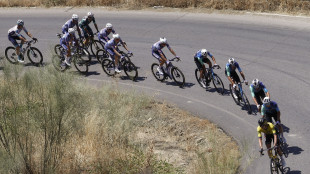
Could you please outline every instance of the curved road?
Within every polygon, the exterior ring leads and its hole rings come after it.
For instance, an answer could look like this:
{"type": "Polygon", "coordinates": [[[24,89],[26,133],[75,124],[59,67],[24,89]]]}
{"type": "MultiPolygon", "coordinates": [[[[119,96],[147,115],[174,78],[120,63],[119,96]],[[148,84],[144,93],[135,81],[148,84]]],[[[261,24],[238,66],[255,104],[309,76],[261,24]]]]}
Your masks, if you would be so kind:
{"type": "MultiPolygon", "coordinates": [[[[217,70],[227,89],[228,81],[224,75],[224,67],[229,57],[235,57],[240,64],[249,82],[254,78],[258,78],[264,82],[271,94],[272,100],[278,102],[282,115],[282,120],[286,128],[286,135],[291,152],[286,162],[292,173],[306,173],[310,170],[309,161],[310,157],[309,148],[310,134],[309,127],[310,99],[309,95],[310,83],[309,60],[310,40],[310,25],[307,18],[269,16],[251,15],[200,14],[180,12],[165,12],[159,13],[148,11],[108,11],[103,8],[92,9],[100,29],[109,21],[114,25],[116,30],[127,43],[134,54],[133,62],[140,68],[138,82],[132,82],[128,80],[117,80],[120,88],[125,89],[130,88],[150,94],[175,104],[184,109],[202,118],[206,118],[217,124],[236,139],[242,147],[245,155],[243,167],[247,166],[245,173],[269,173],[269,161],[266,156],[258,157],[258,143],[256,129],[259,115],[249,115],[233,102],[232,98],[227,94],[223,96],[218,95],[214,90],[208,91],[203,90],[197,83],[194,74],[195,65],[193,61],[193,55],[198,49],[207,48],[215,56],[217,63],[222,66],[222,70],[217,70]],[[169,81],[165,83],[157,82],[151,73],[150,66],[156,60],[151,56],[150,49],[152,44],[164,35],[172,47],[183,61],[174,64],[184,72],[187,82],[185,88],[179,88],[169,81]]],[[[90,9],[52,8],[48,9],[0,9],[1,24],[0,29],[0,56],[4,55],[4,51],[9,42],[7,38],[7,30],[13,26],[18,18],[22,18],[27,28],[35,37],[39,38],[39,42],[36,46],[44,53],[44,62],[50,63],[50,48],[59,41],[55,35],[56,32],[60,32],[60,28],[73,13],[77,13],[81,17],[90,9]]],[[[93,85],[100,85],[104,83],[109,83],[113,80],[107,77],[98,64],[90,66],[90,74],[86,77],[93,85]]],[[[253,105],[248,87],[245,92],[253,105]]]]}

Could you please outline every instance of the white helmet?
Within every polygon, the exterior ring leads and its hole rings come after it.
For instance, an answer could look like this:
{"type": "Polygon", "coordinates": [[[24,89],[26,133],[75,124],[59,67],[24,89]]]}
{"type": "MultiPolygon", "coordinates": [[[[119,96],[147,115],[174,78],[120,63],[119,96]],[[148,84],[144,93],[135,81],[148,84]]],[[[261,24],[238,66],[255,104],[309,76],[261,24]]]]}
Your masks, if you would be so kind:
{"type": "Polygon", "coordinates": [[[24,21],[20,19],[17,21],[17,25],[19,25],[23,26],[24,25],[24,21]]]}
{"type": "Polygon", "coordinates": [[[269,104],[270,102],[270,98],[269,97],[265,97],[263,100],[263,104],[269,104]]]}
{"type": "Polygon", "coordinates": [[[113,27],[114,26],[110,23],[107,23],[106,26],[107,29],[112,29],[113,27]]]}
{"type": "Polygon", "coordinates": [[[201,52],[202,56],[207,56],[207,52],[209,52],[205,49],[202,49],[201,52]]]}
{"type": "Polygon", "coordinates": [[[79,18],[77,14],[73,14],[72,17],[73,20],[78,20],[79,18]]]}
{"type": "Polygon", "coordinates": [[[234,58],[229,58],[228,62],[230,63],[228,64],[232,64],[231,65],[235,63],[235,62],[234,58]]]}
{"type": "Polygon", "coordinates": [[[254,79],[252,82],[253,85],[256,89],[259,85],[259,80],[258,79],[254,79]]]}
{"type": "Polygon", "coordinates": [[[117,39],[121,39],[120,38],[119,34],[113,34],[113,38],[117,39]]]}
{"type": "Polygon", "coordinates": [[[91,12],[88,12],[87,15],[89,17],[93,17],[95,15],[91,12]]]}
{"type": "Polygon", "coordinates": [[[159,40],[161,44],[166,44],[167,43],[167,39],[165,37],[161,37],[163,38],[159,38],[161,39],[159,40]]]}
{"type": "Polygon", "coordinates": [[[73,28],[69,28],[68,31],[69,34],[74,34],[75,33],[75,29],[73,28]]]}

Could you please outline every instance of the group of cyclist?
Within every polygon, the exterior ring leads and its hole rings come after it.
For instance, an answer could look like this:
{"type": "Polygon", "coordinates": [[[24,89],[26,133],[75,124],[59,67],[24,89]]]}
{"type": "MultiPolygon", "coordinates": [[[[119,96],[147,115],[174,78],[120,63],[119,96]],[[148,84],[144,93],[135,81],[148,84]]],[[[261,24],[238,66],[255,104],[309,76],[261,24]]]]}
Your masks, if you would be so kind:
{"type": "MultiPolygon", "coordinates": [[[[99,33],[94,14],[90,12],[78,23],[79,18],[77,14],[73,14],[71,19],[66,22],[62,27],[62,31],[63,35],[60,40],[61,45],[67,53],[66,56],[65,63],[70,67],[71,57],[71,47],[79,42],[75,36],[75,31],[77,30],[81,43],[83,38],[86,38],[82,43],[86,45],[95,36],[89,25],[92,21],[93,22],[98,34],[98,40],[104,43],[104,49],[111,57],[115,62],[115,72],[121,72],[118,68],[119,60],[123,57],[119,52],[118,45],[122,44],[125,49],[130,53],[127,46],[113,28],[112,23],[107,23],[105,27],[99,33]],[[111,40],[108,36],[113,32],[113,37],[111,40]]],[[[277,146],[278,138],[282,138],[285,143],[286,141],[283,135],[283,130],[280,117],[281,113],[276,102],[270,100],[270,95],[264,84],[255,78],[250,86],[251,95],[253,100],[262,116],[258,121],[259,126],[257,128],[260,150],[261,154],[263,150],[262,139],[262,133],[264,133],[266,138],[265,144],[269,150],[273,140],[274,146],[277,146]],[[272,118],[276,121],[275,126],[272,122],[272,118]]],[[[22,20],[18,20],[16,26],[8,30],[8,38],[16,48],[16,53],[18,56],[18,62],[24,62],[21,52],[22,46],[27,41],[25,37],[20,34],[23,29],[27,35],[34,40],[37,40],[26,29],[22,20]],[[22,40],[19,45],[16,40],[22,40]]],[[[166,57],[162,50],[166,46],[175,57],[179,58],[168,43],[166,38],[160,38],[157,42],[153,44],[151,50],[153,58],[154,57],[159,61],[160,65],[157,69],[158,73],[162,75],[164,70],[163,64],[169,65],[170,63],[166,57]]],[[[234,58],[229,58],[225,68],[225,74],[227,77],[233,88],[233,94],[234,98],[238,97],[235,93],[237,84],[241,82],[236,70],[237,69],[241,75],[246,86],[248,83],[243,72],[238,63],[234,58]]],[[[200,73],[198,81],[202,81],[204,78],[206,69],[204,63],[208,64],[208,68],[212,68],[212,64],[208,56],[211,58],[214,63],[214,67],[220,67],[216,62],[215,57],[206,49],[201,49],[194,54],[194,61],[200,73]]],[[[285,165],[285,161],[280,150],[278,148],[283,167],[285,165]]],[[[268,153],[269,157],[273,156],[270,149],[268,153]]],[[[206,83],[209,85],[210,81],[206,83]]]]}
{"type": "MultiPolygon", "coordinates": [[[[257,129],[260,149],[260,153],[263,153],[262,134],[264,132],[266,140],[265,143],[267,148],[270,149],[271,147],[271,143],[273,140],[274,146],[278,146],[278,138],[281,138],[284,143],[286,143],[286,139],[283,135],[283,130],[280,117],[281,113],[276,102],[270,100],[270,95],[268,91],[263,83],[257,79],[254,79],[249,87],[250,89],[253,100],[262,116],[258,121],[258,125],[257,129]],[[274,126],[272,117],[276,123],[274,126]],[[276,137],[279,135],[281,137],[276,137]]],[[[237,69],[242,77],[245,84],[248,85],[248,83],[243,72],[240,67],[237,61],[233,58],[229,58],[225,68],[225,74],[230,82],[233,88],[233,94],[234,98],[238,98],[235,92],[236,90],[237,84],[241,82],[236,70],[237,69]]],[[[211,68],[212,64],[208,56],[211,58],[214,63],[214,67],[221,67],[217,64],[213,55],[206,49],[201,49],[195,53],[194,57],[194,61],[198,68],[200,72],[199,81],[202,81],[204,78],[206,69],[204,63],[208,64],[208,67],[211,68]]],[[[162,50],[166,46],[170,51],[173,55],[177,57],[175,52],[169,45],[166,38],[160,38],[159,42],[154,43],[152,47],[152,56],[159,60],[160,65],[157,70],[159,74],[164,74],[162,73],[164,62],[169,66],[169,62],[166,57],[162,50]]],[[[284,159],[280,148],[277,148],[279,153],[283,168],[286,165],[285,159],[284,159]]],[[[271,159],[272,156],[272,151],[268,149],[268,154],[271,159]]],[[[211,79],[208,79],[207,85],[209,85],[211,79]]],[[[204,85],[203,81],[201,84],[204,85]]],[[[207,86],[203,86],[204,88],[207,86]]]]}

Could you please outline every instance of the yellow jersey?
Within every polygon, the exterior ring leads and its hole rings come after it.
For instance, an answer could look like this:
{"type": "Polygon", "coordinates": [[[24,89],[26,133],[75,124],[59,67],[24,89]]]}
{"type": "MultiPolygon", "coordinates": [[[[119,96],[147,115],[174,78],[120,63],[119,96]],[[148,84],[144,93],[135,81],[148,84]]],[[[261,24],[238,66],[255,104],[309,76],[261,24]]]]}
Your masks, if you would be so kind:
{"type": "Polygon", "coordinates": [[[266,134],[276,134],[276,132],[275,128],[273,124],[269,122],[267,122],[268,126],[268,128],[267,129],[263,129],[259,126],[257,127],[258,137],[260,138],[263,136],[261,134],[262,132],[266,134]]]}

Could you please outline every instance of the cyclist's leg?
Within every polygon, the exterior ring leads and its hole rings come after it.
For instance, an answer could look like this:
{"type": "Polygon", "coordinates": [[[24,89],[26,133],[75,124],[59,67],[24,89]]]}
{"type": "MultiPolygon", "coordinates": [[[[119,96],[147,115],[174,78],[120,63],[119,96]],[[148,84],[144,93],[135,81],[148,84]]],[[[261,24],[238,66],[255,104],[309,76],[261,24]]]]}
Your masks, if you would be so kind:
{"type": "Polygon", "coordinates": [[[200,73],[199,80],[201,80],[204,76],[205,66],[200,63],[197,57],[194,57],[194,61],[200,73]]]}
{"type": "MultiPolygon", "coordinates": [[[[240,79],[238,75],[235,71],[234,71],[229,74],[232,76],[230,76],[234,83],[236,84],[240,83],[240,79]]],[[[233,88],[233,91],[236,95],[236,88],[233,88]]]]}
{"type": "Polygon", "coordinates": [[[19,55],[20,55],[20,46],[17,42],[16,40],[21,40],[16,36],[12,36],[8,35],[8,40],[12,43],[16,50],[16,54],[19,55]]]}
{"type": "Polygon", "coordinates": [[[212,65],[211,61],[207,58],[205,58],[204,57],[203,62],[208,64],[209,65],[209,69],[207,77],[208,76],[207,80],[208,78],[209,82],[211,79],[209,79],[211,71],[212,65]]]}
{"type": "Polygon", "coordinates": [[[85,46],[88,42],[88,36],[89,38],[88,31],[84,28],[79,28],[82,30],[83,34],[83,35],[85,39],[83,43],[85,46]]]}

